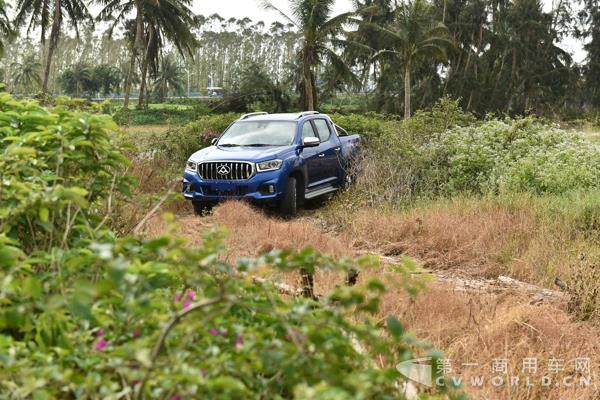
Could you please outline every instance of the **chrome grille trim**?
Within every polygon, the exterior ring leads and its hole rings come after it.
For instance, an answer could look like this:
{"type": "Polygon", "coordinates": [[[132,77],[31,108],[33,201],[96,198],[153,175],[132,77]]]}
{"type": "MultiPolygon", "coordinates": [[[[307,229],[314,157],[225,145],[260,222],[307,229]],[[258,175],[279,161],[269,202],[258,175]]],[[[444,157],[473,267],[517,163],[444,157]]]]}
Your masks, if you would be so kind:
{"type": "Polygon", "coordinates": [[[214,181],[244,181],[253,177],[256,171],[254,163],[241,161],[232,161],[224,160],[222,161],[212,161],[202,162],[198,164],[198,174],[203,180],[214,181]],[[228,173],[219,173],[224,171],[228,169],[228,173]]]}

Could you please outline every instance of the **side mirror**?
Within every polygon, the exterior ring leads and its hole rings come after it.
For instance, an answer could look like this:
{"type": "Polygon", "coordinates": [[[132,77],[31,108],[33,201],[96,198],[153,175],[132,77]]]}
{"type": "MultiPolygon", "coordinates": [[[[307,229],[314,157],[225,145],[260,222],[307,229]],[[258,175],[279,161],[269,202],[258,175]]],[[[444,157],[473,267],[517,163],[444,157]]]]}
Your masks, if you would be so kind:
{"type": "Polygon", "coordinates": [[[320,145],[320,141],[318,138],[314,137],[307,137],[302,139],[302,146],[305,147],[316,147],[320,145]]]}
{"type": "Polygon", "coordinates": [[[216,145],[216,144],[218,140],[218,138],[213,138],[211,141],[211,145],[214,145],[212,146],[216,145]]]}

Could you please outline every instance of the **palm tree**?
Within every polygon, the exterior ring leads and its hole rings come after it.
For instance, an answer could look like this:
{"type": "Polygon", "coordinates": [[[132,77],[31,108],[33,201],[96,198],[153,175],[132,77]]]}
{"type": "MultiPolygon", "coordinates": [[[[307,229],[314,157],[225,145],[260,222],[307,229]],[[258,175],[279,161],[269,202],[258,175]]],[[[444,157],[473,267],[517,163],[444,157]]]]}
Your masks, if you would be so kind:
{"type": "Polygon", "coordinates": [[[91,85],[92,77],[93,73],[92,69],[89,65],[82,62],[79,62],[63,72],[60,79],[62,86],[66,92],[79,98],[82,92],[88,92],[91,85]]]}
{"type": "Polygon", "coordinates": [[[386,54],[390,54],[400,59],[404,69],[404,118],[411,118],[411,70],[414,64],[424,59],[442,61],[447,60],[447,49],[453,46],[448,34],[448,30],[445,25],[434,18],[435,10],[426,0],[411,0],[402,4],[397,8],[395,19],[390,26],[377,28],[388,41],[385,49],[377,53],[375,57],[386,54]]]}
{"type": "Polygon", "coordinates": [[[147,4],[144,14],[144,20],[145,24],[144,35],[145,52],[142,62],[141,84],[139,100],[139,106],[144,105],[144,96],[147,100],[146,80],[149,67],[155,75],[157,71],[161,52],[166,40],[174,45],[182,57],[188,56],[193,58],[193,52],[196,41],[191,29],[195,22],[195,16],[189,8],[192,3],[188,0],[164,0],[159,2],[147,4]]]}
{"type": "Polygon", "coordinates": [[[327,58],[328,64],[336,68],[338,75],[343,76],[345,80],[357,82],[354,75],[343,59],[334,51],[334,47],[342,48],[348,46],[349,42],[338,38],[343,32],[343,25],[352,21],[356,13],[350,12],[331,17],[335,0],[289,0],[292,13],[289,17],[268,0],[263,0],[263,8],[274,10],[299,29],[303,34],[303,40],[301,45],[300,54],[302,62],[302,72],[304,103],[305,108],[311,111],[316,109],[317,103],[315,67],[327,58]]]}
{"type": "Polygon", "coordinates": [[[118,90],[121,83],[122,79],[121,71],[116,67],[112,65],[106,64],[102,64],[93,69],[94,80],[96,80],[103,95],[106,96],[112,92],[118,90]]]}
{"type": "Polygon", "coordinates": [[[164,47],[165,41],[172,43],[182,55],[186,52],[191,55],[195,40],[191,30],[195,23],[195,16],[191,10],[192,0],[99,0],[105,6],[97,18],[101,20],[113,20],[109,30],[109,35],[119,23],[127,23],[127,17],[131,11],[136,10],[136,17],[134,26],[130,27],[131,33],[131,56],[129,69],[125,79],[125,102],[124,107],[128,107],[129,100],[136,59],[139,53],[143,54],[141,63],[142,67],[140,105],[145,87],[145,80],[149,64],[154,63],[155,70],[158,63],[160,50],[164,47]]]}
{"type": "Polygon", "coordinates": [[[31,54],[25,57],[21,62],[15,62],[11,64],[13,84],[16,86],[20,86],[24,89],[24,93],[27,94],[31,93],[31,88],[35,86],[39,86],[41,82],[40,72],[42,67],[40,62],[38,62],[35,55],[31,54]]]}
{"type": "Polygon", "coordinates": [[[172,57],[164,57],[161,62],[160,68],[154,77],[154,92],[158,95],[160,102],[163,102],[169,92],[182,93],[183,89],[183,80],[184,80],[182,71],[178,64],[174,61],[172,57]]]}
{"type": "Polygon", "coordinates": [[[4,51],[4,40],[13,36],[14,32],[9,19],[7,9],[8,11],[8,5],[2,0],[0,0],[0,55],[1,57],[4,51]]]}
{"type": "Polygon", "coordinates": [[[92,21],[92,17],[87,8],[83,0],[17,0],[17,14],[15,18],[15,26],[19,28],[27,26],[27,34],[39,27],[41,34],[41,42],[44,46],[46,42],[46,35],[49,28],[51,29],[45,63],[42,90],[45,94],[48,90],[48,81],[53,55],[57,47],[60,38],[63,20],[68,19],[71,27],[75,30],[76,36],[79,37],[79,25],[87,21],[92,21]]]}

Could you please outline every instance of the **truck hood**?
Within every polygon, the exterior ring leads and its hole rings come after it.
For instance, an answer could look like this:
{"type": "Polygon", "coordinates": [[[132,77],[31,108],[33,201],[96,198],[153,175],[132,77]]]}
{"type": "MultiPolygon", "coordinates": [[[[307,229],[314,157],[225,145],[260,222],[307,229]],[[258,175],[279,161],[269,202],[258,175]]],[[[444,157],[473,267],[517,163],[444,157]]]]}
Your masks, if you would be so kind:
{"type": "Polygon", "coordinates": [[[190,160],[195,162],[214,161],[240,161],[261,162],[277,158],[288,152],[294,150],[293,146],[252,147],[223,147],[211,146],[194,153],[190,158],[190,160]]]}

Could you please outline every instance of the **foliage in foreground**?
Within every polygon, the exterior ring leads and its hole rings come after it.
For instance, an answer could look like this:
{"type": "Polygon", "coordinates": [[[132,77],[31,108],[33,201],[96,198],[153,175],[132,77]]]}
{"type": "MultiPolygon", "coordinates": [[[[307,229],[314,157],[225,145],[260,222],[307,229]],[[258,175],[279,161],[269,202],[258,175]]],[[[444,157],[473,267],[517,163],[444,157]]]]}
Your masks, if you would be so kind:
{"type": "MultiPolygon", "coordinates": [[[[7,95],[0,95],[0,163],[1,167],[0,231],[0,391],[16,399],[117,398],[312,398],[317,399],[402,398],[402,378],[394,366],[400,361],[412,358],[413,349],[431,350],[404,331],[399,321],[390,316],[385,325],[374,319],[385,285],[374,279],[357,288],[339,288],[325,297],[321,305],[310,300],[282,298],[270,284],[259,284],[247,275],[275,268],[286,271],[320,268],[345,270],[374,264],[371,259],[337,261],[308,249],[300,252],[276,251],[255,260],[240,260],[235,266],[222,261],[222,234],[218,231],[207,236],[201,248],[192,249],[170,235],[147,241],[131,237],[118,238],[105,226],[117,194],[127,195],[128,181],[122,174],[127,164],[109,134],[112,125],[106,118],[60,110],[51,113],[32,102],[16,102],[7,95]]],[[[391,271],[397,277],[406,277],[412,266],[408,263],[391,271]]],[[[401,281],[412,294],[417,287],[407,277],[401,281]]]]}

